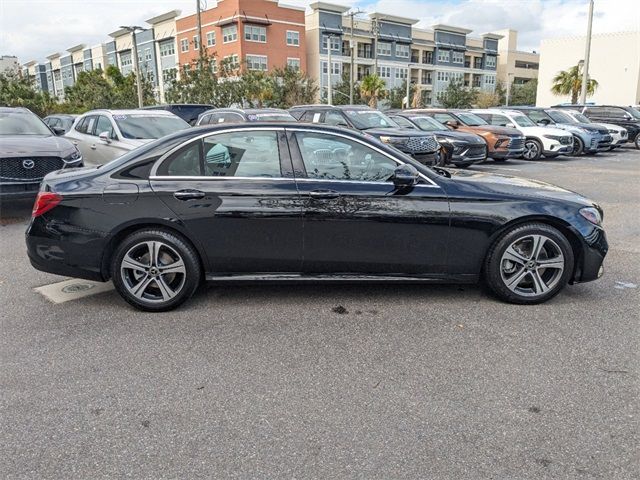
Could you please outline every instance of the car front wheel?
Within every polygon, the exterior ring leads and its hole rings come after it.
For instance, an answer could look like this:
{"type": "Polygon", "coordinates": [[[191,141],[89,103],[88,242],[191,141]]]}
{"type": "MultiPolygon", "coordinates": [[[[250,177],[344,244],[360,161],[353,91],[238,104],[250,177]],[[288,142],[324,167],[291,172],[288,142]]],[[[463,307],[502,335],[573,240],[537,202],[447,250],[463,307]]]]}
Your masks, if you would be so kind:
{"type": "Polygon", "coordinates": [[[574,136],[572,155],[577,156],[581,155],[584,151],[584,142],[578,137],[574,136]]]}
{"type": "Polygon", "coordinates": [[[111,262],[111,275],[115,288],[124,299],[136,308],[147,311],[166,311],[176,308],[192,296],[200,283],[201,271],[197,253],[189,243],[179,235],[167,231],[154,229],[136,232],[126,238],[117,246],[111,262]]]}
{"type": "Polygon", "coordinates": [[[533,139],[526,139],[524,146],[523,158],[526,160],[537,160],[541,158],[542,152],[542,147],[541,143],[537,140],[533,139]]]}
{"type": "Polygon", "coordinates": [[[496,295],[507,302],[519,304],[536,304],[549,300],[564,288],[573,272],[574,258],[573,251],[567,238],[555,228],[545,224],[532,223],[514,227],[501,236],[490,249],[485,262],[484,273],[487,284],[496,295]]]}

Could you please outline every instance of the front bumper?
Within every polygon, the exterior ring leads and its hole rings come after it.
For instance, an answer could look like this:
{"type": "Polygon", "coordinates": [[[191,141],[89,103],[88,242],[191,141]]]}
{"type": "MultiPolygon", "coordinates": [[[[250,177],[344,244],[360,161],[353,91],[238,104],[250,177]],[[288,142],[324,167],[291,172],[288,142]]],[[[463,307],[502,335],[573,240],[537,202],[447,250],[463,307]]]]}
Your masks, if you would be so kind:
{"type": "Polygon", "coordinates": [[[451,163],[457,166],[465,166],[472,165],[479,162],[484,161],[487,157],[487,152],[486,145],[482,145],[482,152],[477,152],[478,148],[478,145],[471,145],[465,146],[459,151],[454,151],[454,152],[450,159],[450,163],[451,163]]]}
{"type": "Polygon", "coordinates": [[[24,182],[0,183],[0,199],[5,200],[35,198],[40,188],[40,181],[36,182],[24,182]]]}
{"type": "Polygon", "coordinates": [[[580,254],[577,259],[574,275],[571,283],[582,283],[596,280],[602,276],[603,272],[603,262],[608,250],[608,242],[604,230],[600,228],[596,228],[588,237],[582,239],[583,244],[580,254]]]}
{"type": "Polygon", "coordinates": [[[519,158],[524,152],[524,148],[519,148],[517,149],[497,149],[489,153],[489,157],[496,159],[500,159],[519,158]]]}

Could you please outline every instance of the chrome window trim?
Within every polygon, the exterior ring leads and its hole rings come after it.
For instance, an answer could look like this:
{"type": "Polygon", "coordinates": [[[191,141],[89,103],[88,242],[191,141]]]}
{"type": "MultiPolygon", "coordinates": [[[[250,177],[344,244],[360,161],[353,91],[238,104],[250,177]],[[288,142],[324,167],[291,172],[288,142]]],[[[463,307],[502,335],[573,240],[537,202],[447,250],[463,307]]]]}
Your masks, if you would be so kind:
{"type": "MultiPolygon", "coordinates": [[[[333,135],[354,141],[379,153],[395,162],[398,166],[407,164],[377,147],[357,138],[338,132],[324,132],[313,129],[301,127],[288,127],[257,126],[249,128],[243,128],[233,127],[213,132],[208,132],[197,136],[184,143],[178,145],[170,150],[158,159],[151,170],[149,180],[205,180],[238,179],[272,180],[276,179],[302,181],[330,181],[350,183],[385,184],[386,182],[363,181],[355,180],[325,179],[282,177],[222,177],[200,176],[162,176],[156,174],[159,167],[170,155],[192,143],[213,135],[233,132],[238,131],[269,131],[280,132],[284,131],[291,132],[307,132],[328,135],[333,135]]],[[[428,185],[421,185],[433,188],[441,188],[435,182],[425,175],[418,171],[420,177],[428,183],[428,185]]]]}

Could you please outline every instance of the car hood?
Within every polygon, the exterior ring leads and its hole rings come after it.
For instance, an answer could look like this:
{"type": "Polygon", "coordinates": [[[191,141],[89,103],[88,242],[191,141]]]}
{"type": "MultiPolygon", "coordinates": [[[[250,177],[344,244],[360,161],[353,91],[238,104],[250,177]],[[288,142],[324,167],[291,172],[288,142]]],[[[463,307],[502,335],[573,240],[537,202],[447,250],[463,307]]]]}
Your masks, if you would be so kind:
{"type": "Polygon", "coordinates": [[[362,131],[365,133],[374,136],[385,136],[408,137],[422,137],[427,136],[432,137],[433,133],[405,128],[373,128],[362,131]]]}
{"type": "Polygon", "coordinates": [[[525,135],[540,136],[546,135],[565,136],[570,136],[570,134],[563,130],[559,128],[551,127],[535,127],[531,126],[529,127],[520,127],[520,129],[525,135]]]}
{"type": "Polygon", "coordinates": [[[574,129],[583,129],[588,131],[589,133],[594,134],[600,133],[601,134],[608,134],[608,130],[600,125],[596,125],[592,123],[557,123],[556,125],[560,128],[569,130],[574,129]]]}
{"type": "Polygon", "coordinates": [[[478,132],[489,132],[500,135],[511,136],[522,136],[522,133],[518,130],[514,128],[508,127],[504,127],[492,125],[481,125],[479,126],[465,126],[465,128],[471,129],[478,132]]]}
{"type": "Polygon", "coordinates": [[[594,206],[594,202],[575,192],[548,183],[530,179],[505,175],[468,171],[463,171],[450,169],[451,178],[461,186],[466,183],[471,184],[475,187],[489,193],[501,194],[526,198],[533,198],[535,199],[546,198],[550,200],[569,201],[581,206],[594,206]]]}
{"type": "Polygon", "coordinates": [[[485,139],[475,134],[454,131],[444,130],[442,131],[434,131],[430,133],[434,133],[438,137],[449,138],[453,140],[465,141],[471,144],[486,145],[485,139]]]}
{"type": "Polygon", "coordinates": [[[37,135],[18,135],[14,136],[0,136],[0,157],[6,158],[17,157],[22,157],[31,155],[36,156],[65,156],[73,152],[75,148],[69,140],[57,136],[37,135]]]}

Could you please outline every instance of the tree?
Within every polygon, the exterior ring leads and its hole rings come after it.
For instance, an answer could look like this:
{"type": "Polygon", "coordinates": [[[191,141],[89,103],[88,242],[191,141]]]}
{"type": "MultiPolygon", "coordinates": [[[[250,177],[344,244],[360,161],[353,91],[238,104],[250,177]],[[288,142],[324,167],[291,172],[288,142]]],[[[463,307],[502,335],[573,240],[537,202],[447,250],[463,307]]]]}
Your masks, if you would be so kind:
{"type": "MultiPolygon", "coordinates": [[[[388,94],[389,104],[390,108],[407,108],[404,104],[404,100],[406,96],[406,92],[407,84],[405,79],[401,86],[389,90],[388,94]]],[[[418,90],[414,84],[410,84],[409,101],[412,108],[418,108],[421,106],[422,98],[420,94],[416,95],[418,90]]]]}
{"type": "Polygon", "coordinates": [[[497,97],[497,101],[498,101],[497,105],[504,105],[506,102],[506,93],[507,91],[504,85],[500,80],[496,84],[495,90],[495,94],[497,97]]]}
{"type": "MultiPolygon", "coordinates": [[[[340,83],[333,86],[333,105],[346,105],[350,103],[350,78],[348,69],[344,69],[342,75],[340,83]]],[[[354,91],[353,104],[357,105],[364,103],[361,95],[360,86],[356,81],[354,84],[354,91]]]]}
{"type": "Polygon", "coordinates": [[[438,99],[444,108],[471,108],[476,101],[478,95],[478,91],[474,89],[470,89],[463,86],[462,82],[451,81],[444,92],[438,93],[438,99]]]}
{"type": "MultiPolygon", "coordinates": [[[[567,70],[558,72],[553,79],[553,83],[551,91],[554,95],[561,96],[571,95],[571,104],[576,104],[582,88],[582,69],[580,64],[572,67],[567,70]]],[[[595,79],[589,79],[587,85],[587,96],[592,96],[599,85],[595,79]]]]}
{"type": "Polygon", "coordinates": [[[379,76],[374,74],[375,75],[368,75],[364,77],[360,85],[360,91],[361,95],[368,103],[370,107],[377,108],[378,99],[385,98],[387,92],[385,91],[386,83],[379,76]]]}
{"type": "Polygon", "coordinates": [[[537,86],[538,84],[537,79],[532,79],[525,83],[520,85],[513,84],[511,87],[510,100],[510,105],[523,105],[532,106],[536,104],[537,86]]]}
{"type": "MultiPolygon", "coordinates": [[[[167,102],[172,103],[187,103],[210,104],[216,105],[216,98],[218,94],[218,76],[213,73],[216,67],[216,59],[206,54],[195,60],[189,65],[183,67],[180,73],[180,79],[174,79],[171,84],[165,95],[167,102]]],[[[218,67],[225,70],[223,74],[227,75],[230,64],[226,61],[218,67]]]]}
{"type": "Polygon", "coordinates": [[[48,92],[40,92],[35,89],[33,78],[21,76],[13,73],[8,72],[6,73],[0,73],[0,106],[24,107],[29,109],[39,116],[45,116],[51,113],[58,111],[55,99],[50,96],[48,92]]]}
{"type": "Polygon", "coordinates": [[[314,80],[309,77],[298,70],[287,67],[283,69],[276,69],[271,72],[271,76],[275,81],[274,89],[273,106],[281,108],[289,108],[294,105],[308,104],[313,103],[318,91],[318,88],[314,80]]]}
{"type": "Polygon", "coordinates": [[[502,103],[498,94],[493,92],[481,91],[476,95],[475,103],[478,108],[490,108],[499,106],[502,103]]]}

